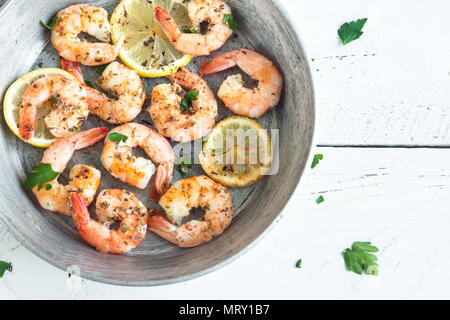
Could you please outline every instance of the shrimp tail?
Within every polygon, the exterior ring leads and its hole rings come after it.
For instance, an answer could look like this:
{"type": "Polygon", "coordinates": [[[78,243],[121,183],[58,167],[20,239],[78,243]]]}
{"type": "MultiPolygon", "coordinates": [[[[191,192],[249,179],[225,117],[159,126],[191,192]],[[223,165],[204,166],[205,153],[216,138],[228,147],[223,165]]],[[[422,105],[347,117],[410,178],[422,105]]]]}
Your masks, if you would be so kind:
{"type": "Polygon", "coordinates": [[[22,104],[21,106],[21,110],[19,114],[19,118],[18,125],[19,133],[23,140],[27,141],[31,139],[34,135],[36,129],[37,119],[37,110],[35,110],[35,107],[22,104]]]}
{"type": "Polygon", "coordinates": [[[167,167],[163,164],[162,164],[158,166],[158,167],[154,183],[154,186],[159,194],[163,194],[166,190],[170,183],[171,178],[169,176],[167,167]]]}
{"type": "Polygon", "coordinates": [[[90,217],[86,202],[83,196],[75,192],[71,194],[71,195],[72,217],[77,228],[78,229],[80,229],[82,225],[84,225],[88,223],[90,217]]]}
{"type": "Polygon", "coordinates": [[[160,7],[156,7],[155,10],[155,17],[158,23],[162,29],[163,31],[170,41],[175,43],[181,35],[182,33],[170,15],[167,11],[160,7]]]}
{"type": "Polygon", "coordinates": [[[73,76],[81,82],[79,83],[85,84],[84,77],[79,63],[75,62],[69,61],[63,58],[60,59],[61,68],[66,71],[70,73],[73,76]]]}
{"type": "Polygon", "coordinates": [[[75,147],[75,150],[79,150],[88,147],[105,138],[108,133],[108,129],[105,127],[98,127],[100,128],[95,128],[83,131],[76,134],[70,137],[70,138],[73,142],[75,147]]]}
{"type": "Polygon", "coordinates": [[[174,244],[178,244],[177,237],[177,226],[170,221],[167,216],[155,209],[150,208],[148,212],[149,217],[148,220],[148,228],[155,233],[174,244]]]}
{"type": "Polygon", "coordinates": [[[240,51],[236,50],[218,56],[202,64],[200,68],[200,72],[202,76],[208,75],[229,69],[237,65],[236,56],[240,51]]]}

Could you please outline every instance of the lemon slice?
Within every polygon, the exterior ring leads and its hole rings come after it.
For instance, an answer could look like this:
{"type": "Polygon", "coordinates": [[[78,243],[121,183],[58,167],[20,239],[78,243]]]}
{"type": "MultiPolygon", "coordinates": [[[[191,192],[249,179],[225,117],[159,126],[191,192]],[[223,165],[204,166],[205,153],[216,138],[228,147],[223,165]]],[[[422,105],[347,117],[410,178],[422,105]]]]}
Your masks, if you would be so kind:
{"type": "MultiPolygon", "coordinates": [[[[20,106],[23,95],[29,86],[30,86],[37,80],[43,77],[59,74],[75,79],[74,77],[64,70],[56,68],[45,68],[33,71],[23,76],[14,82],[8,89],[5,95],[3,106],[4,117],[9,128],[13,131],[15,135],[22,139],[19,134],[17,124],[19,117],[20,106]]],[[[53,108],[56,101],[50,100],[38,107],[36,131],[33,138],[25,142],[37,147],[46,148],[50,146],[57,138],[52,135],[47,128],[44,120],[44,116],[48,115],[53,108]]]]}
{"type": "Polygon", "coordinates": [[[254,184],[268,172],[272,163],[272,146],[270,137],[266,129],[259,124],[256,120],[241,116],[232,116],[223,120],[216,125],[208,137],[199,156],[200,163],[204,171],[214,180],[228,187],[245,187],[254,184]]]}
{"type": "Polygon", "coordinates": [[[190,26],[190,21],[185,3],[187,1],[179,0],[122,0],[115,10],[111,18],[111,30],[112,40],[115,44],[123,35],[125,38],[125,43],[119,55],[122,61],[129,67],[135,70],[140,76],[147,77],[161,77],[173,74],[181,67],[183,67],[189,63],[192,57],[184,54],[176,50],[173,45],[167,38],[158,24],[155,18],[154,9],[159,6],[168,11],[178,25],[182,28],[190,26]]]}

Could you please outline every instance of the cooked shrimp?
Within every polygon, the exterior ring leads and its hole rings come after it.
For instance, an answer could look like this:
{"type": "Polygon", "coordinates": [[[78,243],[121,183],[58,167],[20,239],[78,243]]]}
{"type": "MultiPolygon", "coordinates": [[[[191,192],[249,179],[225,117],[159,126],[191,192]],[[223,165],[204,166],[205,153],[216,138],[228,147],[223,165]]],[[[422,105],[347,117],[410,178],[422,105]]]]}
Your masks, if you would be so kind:
{"type": "Polygon", "coordinates": [[[143,125],[135,123],[128,123],[112,130],[109,136],[105,141],[105,145],[101,157],[101,161],[106,169],[116,178],[123,182],[141,189],[145,188],[155,171],[154,163],[158,166],[154,182],[156,188],[159,193],[163,193],[169,185],[172,178],[174,162],[174,154],[171,146],[165,138],[155,131],[143,125]],[[137,157],[132,154],[132,149],[136,147],[142,148],[152,161],[141,157],[137,157]],[[126,136],[126,141],[116,142],[111,141],[110,138],[114,133],[126,136]]]}
{"type": "Polygon", "coordinates": [[[183,142],[187,142],[201,138],[207,135],[214,125],[218,112],[217,102],[211,90],[205,81],[201,77],[185,68],[183,68],[168,78],[175,83],[158,85],[153,90],[152,95],[151,104],[148,110],[156,128],[163,135],[170,138],[175,141],[183,142]],[[198,93],[197,100],[192,101],[192,110],[182,111],[180,106],[183,98],[178,94],[182,91],[180,85],[186,89],[190,90],[194,90],[198,93]]]}
{"type": "MultiPolygon", "coordinates": [[[[101,175],[100,171],[92,167],[85,165],[76,165],[71,170],[69,184],[65,186],[60,184],[57,179],[47,183],[40,191],[37,185],[32,190],[41,206],[45,209],[67,215],[71,215],[70,210],[69,199],[70,193],[76,192],[80,192],[89,205],[92,201],[99,185],[101,175]]],[[[96,128],[84,131],[69,137],[57,139],[45,152],[41,162],[50,164],[53,171],[61,173],[65,169],[75,150],[79,150],[90,146],[105,137],[108,131],[106,128],[96,128]]]]}
{"type": "MultiPolygon", "coordinates": [[[[112,98],[90,87],[86,86],[87,94],[87,102],[91,113],[96,115],[103,120],[112,124],[121,124],[129,122],[135,119],[141,111],[146,98],[144,87],[141,79],[135,71],[117,62],[111,62],[103,72],[101,76],[97,81],[98,85],[112,96],[112,98]]],[[[77,78],[80,82],[84,84],[84,78],[78,64],[61,59],[61,65],[63,69],[69,72],[77,78]]]]}
{"type": "Polygon", "coordinates": [[[237,114],[254,118],[262,117],[268,110],[276,106],[280,99],[283,86],[283,77],[271,61],[259,54],[253,51],[245,49],[241,49],[223,54],[203,64],[200,69],[201,75],[207,75],[227,69],[236,66],[240,68],[253,79],[258,81],[258,87],[253,89],[245,88],[240,74],[228,77],[221,86],[218,93],[219,98],[224,102],[227,107],[237,114]]]}
{"type": "Polygon", "coordinates": [[[208,23],[207,29],[204,34],[196,33],[183,33],[179,28],[167,11],[159,7],[155,7],[155,15],[156,19],[169,40],[173,43],[176,49],[181,52],[194,56],[200,56],[207,55],[223,46],[233,32],[228,25],[224,23],[224,17],[231,14],[231,8],[222,0],[191,0],[188,4],[188,14],[191,20],[191,27],[200,31],[200,25],[204,22],[208,23]]]}
{"type": "Polygon", "coordinates": [[[86,4],[71,5],[57,14],[57,21],[52,31],[51,39],[53,44],[60,56],[69,61],[76,61],[88,66],[95,66],[105,64],[114,61],[117,57],[123,45],[124,39],[123,37],[114,45],[107,43],[90,43],[86,41],[82,41],[77,37],[80,33],[85,32],[103,42],[110,42],[110,32],[111,28],[108,19],[108,14],[104,9],[86,4]]]}
{"type": "Polygon", "coordinates": [[[147,229],[147,209],[134,194],[124,190],[104,190],[98,197],[96,206],[97,215],[103,218],[106,223],[106,225],[91,219],[85,199],[76,193],[72,193],[71,197],[72,209],[72,217],[80,235],[86,242],[94,247],[99,251],[103,253],[112,253],[117,254],[129,252],[140,244],[144,240],[147,229]],[[109,224],[114,221],[120,221],[120,225],[117,231],[109,229],[109,224]]]}
{"type": "Polygon", "coordinates": [[[58,102],[56,106],[44,119],[48,130],[56,137],[64,137],[73,134],[81,125],[88,115],[89,111],[86,98],[86,90],[75,80],[63,75],[52,75],[40,79],[36,81],[25,91],[20,105],[18,127],[20,136],[25,140],[29,140],[33,137],[36,130],[38,107],[53,97],[57,99],[58,102]]]}
{"type": "Polygon", "coordinates": [[[159,203],[165,210],[167,217],[155,210],[150,211],[148,223],[150,230],[156,233],[165,239],[181,247],[194,247],[206,243],[222,233],[230,225],[233,214],[233,207],[231,195],[227,188],[217,183],[205,176],[200,176],[182,180],[177,182],[164,194],[159,203]],[[176,225],[181,223],[182,218],[189,216],[191,208],[199,207],[205,210],[205,215],[203,220],[193,220],[180,226],[176,225]]]}

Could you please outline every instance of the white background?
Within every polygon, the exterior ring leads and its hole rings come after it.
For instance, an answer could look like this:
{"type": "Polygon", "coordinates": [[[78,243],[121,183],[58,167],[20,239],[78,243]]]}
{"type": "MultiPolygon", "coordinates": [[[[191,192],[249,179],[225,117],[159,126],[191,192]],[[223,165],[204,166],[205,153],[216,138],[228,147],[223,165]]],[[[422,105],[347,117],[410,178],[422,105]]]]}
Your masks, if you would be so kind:
{"type": "Polygon", "coordinates": [[[79,287],[71,285],[66,273],[42,261],[16,242],[6,231],[0,231],[0,260],[12,261],[15,269],[0,280],[0,299],[27,298],[58,298],[81,299],[100,298],[127,299],[262,299],[343,298],[347,299],[386,298],[450,298],[450,274],[448,270],[450,259],[450,126],[450,0],[281,0],[295,24],[310,58],[316,59],[312,64],[318,102],[317,152],[324,154],[324,160],[313,170],[309,170],[270,234],[243,256],[220,270],[194,280],[173,285],[147,288],[116,287],[83,280],[79,287]],[[380,275],[376,277],[346,272],[340,253],[354,241],[371,241],[379,247],[380,275]],[[343,22],[368,17],[362,38],[343,47],[339,42],[336,31],[343,22]],[[325,202],[317,206],[314,199],[323,194],[325,202]],[[295,263],[301,257],[303,261],[302,269],[295,269],[295,263]]]}

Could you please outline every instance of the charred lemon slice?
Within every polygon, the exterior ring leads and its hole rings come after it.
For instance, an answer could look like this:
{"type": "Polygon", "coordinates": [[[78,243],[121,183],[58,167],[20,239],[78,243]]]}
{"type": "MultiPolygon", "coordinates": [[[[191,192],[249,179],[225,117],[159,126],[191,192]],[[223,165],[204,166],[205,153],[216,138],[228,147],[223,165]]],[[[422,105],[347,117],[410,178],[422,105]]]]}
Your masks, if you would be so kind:
{"type": "MultiPolygon", "coordinates": [[[[63,70],[56,68],[43,68],[31,72],[23,76],[14,82],[8,89],[5,95],[3,106],[3,111],[5,120],[8,126],[15,135],[21,139],[17,125],[19,117],[20,104],[21,104],[23,95],[28,88],[37,80],[44,77],[59,74],[61,74],[69,78],[73,78],[73,76],[63,70]]],[[[56,139],[47,128],[44,119],[54,107],[54,102],[51,98],[38,108],[36,130],[33,138],[25,142],[37,147],[46,148],[50,146],[56,139]]]]}
{"type": "Polygon", "coordinates": [[[245,187],[254,184],[268,172],[272,163],[272,146],[270,137],[266,129],[259,124],[256,120],[241,116],[231,116],[218,123],[207,138],[199,157],[202,168],[212,179],[228,187],[245,187]]]}
{"type": "Polygon", "coordinates": [[[186,1],[180,0],[122,0],[115,10],[111,18],[111,26],[112,40],[115,44],[123,35],[125,38],[125,43],[119,55],[122,61],[129,67],[135,70],[140,76],[147,77],[162,77],[175,73],[179,68],[188,64],[193,57],[179,52],[167,38],[158,24],[155,18],[154,9],[159,6],[168,11],[178,25],[182,28],[186,27],[190,25],[190,20],[187,12],[186,1]]]}

